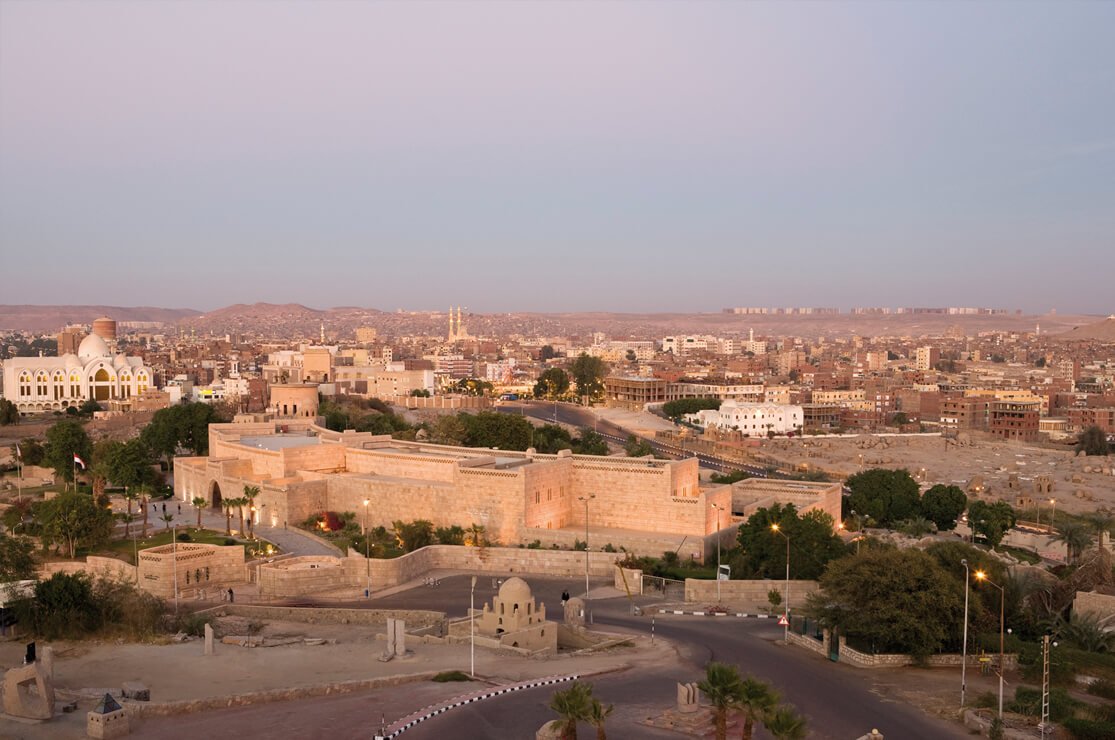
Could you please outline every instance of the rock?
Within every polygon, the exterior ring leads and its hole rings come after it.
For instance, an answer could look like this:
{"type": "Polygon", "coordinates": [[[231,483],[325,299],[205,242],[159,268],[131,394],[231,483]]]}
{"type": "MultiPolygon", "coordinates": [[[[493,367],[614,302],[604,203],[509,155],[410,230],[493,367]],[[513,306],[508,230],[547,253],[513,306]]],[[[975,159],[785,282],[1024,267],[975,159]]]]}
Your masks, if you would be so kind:
{"type": "Polygon", "coordinates": [[[150,701],[150,689],[140,682],[124,682],[122,685],[122,696],[137,701],[150,701]]]}

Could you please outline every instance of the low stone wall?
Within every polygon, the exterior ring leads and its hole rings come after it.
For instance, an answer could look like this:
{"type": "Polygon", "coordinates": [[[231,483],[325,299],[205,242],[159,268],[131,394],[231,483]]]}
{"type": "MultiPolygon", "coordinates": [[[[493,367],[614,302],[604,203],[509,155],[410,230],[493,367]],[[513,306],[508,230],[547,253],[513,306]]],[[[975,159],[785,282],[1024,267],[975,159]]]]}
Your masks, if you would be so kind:
{"type": "Polygon", "coordinates": [[[828,634],[827,631],[825,641],[819,641],[807,636],[799,635],[793,632],[789,632],[787,637],[789,644],[800,646],[819,654],[827,656],[828,652],[828,634]]]}
{"type": "MultiPolygon", "coordinates": [[[[518,548],[482,548],[444,545],[433,545],[394,559],[366,559],[353,551],[345,559],[319,556],[312,559],[322,567],[300,569],[294,566],[303,558],[295,558],[275,564],[261,565],[259,575],[261,595],[284,598],[303,594],[348,588],[364,588],[370,577],[371,587],[376,591],[410,582],[433,570],[462,570],[503,575],[518,574],[540,574],[560,576],[582,576],[585,570],[585,552],[518,548]]],[[[625,556],[621,553],[589,552],[589,575],[607,577],[614,575],[615,563],[625,556]]]]}
{"type": "Polygon", "coordinates": [[[405,621],[408,629],[427,627],[439,624],[444,618],[444,613],[424,610],[356,609],[317,607],[290,607],[230,604],[223,604],[219,606],[197,612],[198,616],[204,617],[209,616],[216,617],[229,615],[264,620],[313,623],[372,625],[385,624],[388,618],[401,619],[405,621]]]}
{"type": "Polygon", "coordinates": [[[429,680],[436,676],[434,671],[385,677],[330,683],[298,688],[270,690],[203,699],[166,702],[124,702],[124,708],[133,716],[168,716],[272,702],[281,702],[388,687],[429,680]]]}
{"type": "Polygon", "coordinates": [[[95,578],[106,577],[136,583],[136,567],[118,559],[96,556],[89,556],[83,561],[65,561],[44,563],[40,569],[44,576],[49,576],[59,572],[71,574],[83,572],[95,578]]]}
{"type": "MultiPolygon", "coordinates": [[[[699,561],[703,558],[702,553],[710,549],[700,537],[680,535],[643,533],[625,533],[616,531],[606,535],[594,534],[593,548],[610,544],[617,549],[621,548],[637,556],[659,557],[666,551],[677,551],[686,544],[690,545],[682,551],[683,558],[687,553],[699,561]]],[[[566,548],[571,548],[586,535],[582,531],[571,529],[522,528],[521,539],[526,542],[538,540],[544,548],[550,548],[554,545],[566,548]]],[[[705,538],[711,545],[711,550],[715,552],[715,539],[713,534],[705,538]]],[[[734,538],[734,529],[730,534],[734,538]]]]}
{"type": "MultiPolygon", "coordinates": [[[[758,608],[769,607],[768,592],[774,589],[781,595],[785,594],[786,581],[770,580],[729,580],[720,582],[721,602],[739,603],[758,608]]],[[[716,601],[717,585],[716,580],[692,579],[685,579],[685,599],[686,603],[701,602],[712,603],[716,601]]],[[[810,580],[793,580],[789,581],[791,611],[801,606],[804,602],[805,596],[819,588],[818,582],[810,580]]]]}
{"type": "MultiPolygon", "coordinates": [[[[879,654],[871,655],[863,653],[847,646],[845,639],[842,635],[839,639],[840,644],[839,657],[840,662],[864,668],[899,667],[913,665],[917,662],[912,656],[896,654],[879,654]]],[[[963,662],[963,656],[955,654],[940,654],[929,656],[924,664],[929,667],[959,667],[963,662]]],[[[1006,670],[1011,671],[1017,668],[1018,655],[1014,654],[1005,654],[1004,661],[1006,670]]],[[[979,667],[979,655],[968,655],[968,665],[975,668],[979,667]]],[[[991,657],[997,662],[997,654],[991,657]]]]}

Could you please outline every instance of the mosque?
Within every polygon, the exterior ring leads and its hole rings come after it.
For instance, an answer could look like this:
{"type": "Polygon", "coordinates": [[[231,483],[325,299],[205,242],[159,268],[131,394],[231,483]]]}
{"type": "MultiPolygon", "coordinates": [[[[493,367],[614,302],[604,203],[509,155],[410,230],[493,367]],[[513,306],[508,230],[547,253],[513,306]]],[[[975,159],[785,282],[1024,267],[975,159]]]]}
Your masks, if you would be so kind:
{"type": "MultiPolygon", "coordinates": [[[[143,358],[114,354],[105,338],[96,332],[99,327],[95,326],[94,331],[80,342],[76,353],[67,353],[59,357],[16,357],[3,362],[3,396],[16,405],[20,413],[37,413],[53,411],[63,411],[70,406],[79,406],[87,400],[96,400],[104,405],[111,400],[122,400],[137,397],[153,387],[153,372],[143,364],[143,358]]],[[[115,322],[111,322],[113,339],[115,332],[115,322]]]]}

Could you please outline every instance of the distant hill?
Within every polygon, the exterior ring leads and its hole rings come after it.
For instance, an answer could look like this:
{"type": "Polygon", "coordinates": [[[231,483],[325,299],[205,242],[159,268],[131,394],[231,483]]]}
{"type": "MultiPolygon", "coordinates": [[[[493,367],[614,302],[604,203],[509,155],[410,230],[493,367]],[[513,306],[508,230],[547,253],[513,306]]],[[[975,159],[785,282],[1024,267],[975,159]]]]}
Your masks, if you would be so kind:
{"type": "Polygon", "coordinates": [[[1068,341],[1086,341],[1115,342],[1115,314],[1097,322],[1076,327],[1064,333],[1056,335],[1056,339],[1068,341]]]}
{"type": "Polygon", "coordinates": [[[45,305],[0,305],[0,330],[13,331],[56,332],[68,324],[88,324],[98,318],[106,316],[121,322],[131,321],[158,322],[174,326],[179,320],[201,313],[192,309],[172,309],[153,307],[133,307],[77,305],[69,306],[45,305]]]}

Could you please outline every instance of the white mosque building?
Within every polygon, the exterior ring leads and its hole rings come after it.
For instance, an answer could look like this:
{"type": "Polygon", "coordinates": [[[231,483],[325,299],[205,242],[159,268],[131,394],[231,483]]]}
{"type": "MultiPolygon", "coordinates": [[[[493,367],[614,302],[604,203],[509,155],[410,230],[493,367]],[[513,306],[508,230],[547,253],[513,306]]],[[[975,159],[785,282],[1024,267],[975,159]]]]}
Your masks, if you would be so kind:
{"type": "Polygon", "coordinates": [[[16,357],[3,362],[3,396],[16,405],[21,414],[64,410],[71,406],[79,406],[89,398],[105,404],[110,400],[131,398],[142,394],[153,386],[153,372],[143,364],[142,358],[114,354],[104,339],[96,334],[90,334],[81,341],[76,355],[71,353],[58,357],[16,357]]]}

